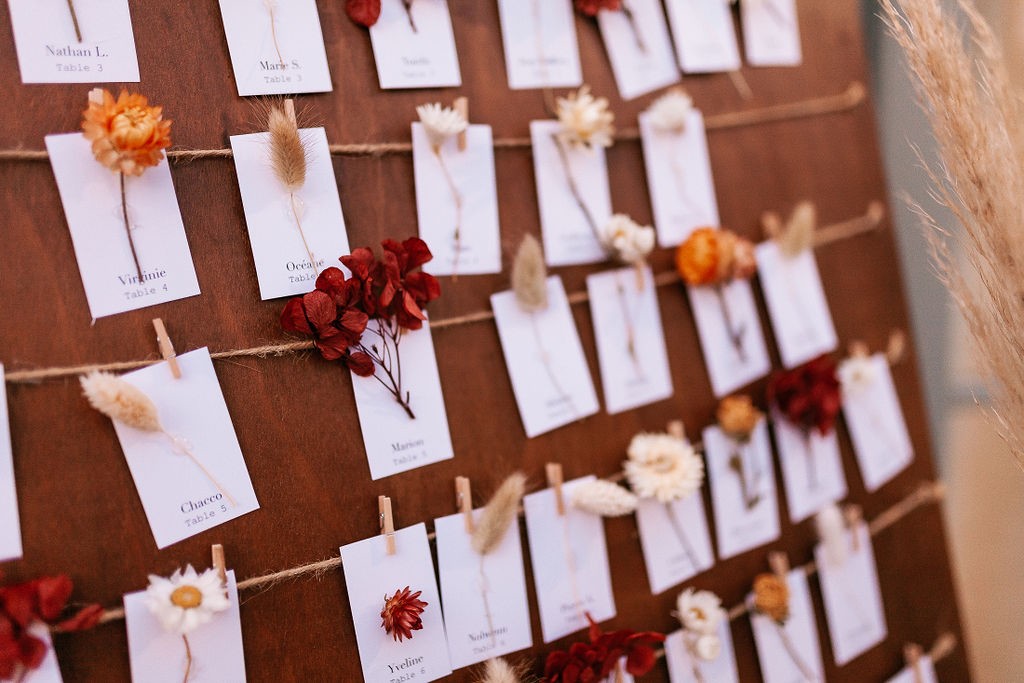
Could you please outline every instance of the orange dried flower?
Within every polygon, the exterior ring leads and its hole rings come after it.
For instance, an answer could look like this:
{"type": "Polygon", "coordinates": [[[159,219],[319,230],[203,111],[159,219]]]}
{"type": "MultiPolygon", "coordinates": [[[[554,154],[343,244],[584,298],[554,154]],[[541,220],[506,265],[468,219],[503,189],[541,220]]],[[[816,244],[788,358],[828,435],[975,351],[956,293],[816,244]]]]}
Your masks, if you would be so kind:
{"type": "Polygon", "coordinates": [[[763,573],[756,577],[753,585],[755,610],[779,624],[783,624],[789,618],[789,601],[790,597],[788,585],[783,578],[773,573],[763,573]]]}
{"type": "Polygon", "coordinates": [[[719,265],[719,231],[709,227],[695,229],[684,243],[678,247],[675,257],[676,267],[679,274],[685,282],[691,285],[702,285],[711,284],[719,279],[718,271],[719,265]]]}
{"type": "Polygon", "coordinates": [[[122,90],[116,101],[109,91],[103,90],[103,103],[91,101],[83,116],[82,128],[86,139],[92,143],[92,151],[97,160],[112,171],[129,176],[139,176],[149,167],[157,165],[164,156],[163,151],[171,145],[170,135],[171,121],[162,119],[162,107],[150,106],[145,96],[122,90]]]}
{"type": "Polygon", "coordinates": [[[764,414],[754,406],[749,395],[733,395],[722,399],[716,412],[717,420],[721,428],[726,434],[740,442],[745,442],[749,440],[753,431],[764,414]]]}
{"type": "Polygon", "coordinates": [[[382,626],[396,641],[400,642],[404,639],[412,639],[412,631],[423,629],[421,617],[420,617],[428,603],[418,599],[422,591],[410,593],[410,587],[406,586],[405,588],[397,591],[390,599],[385,595],[384,607],[381,612],[382,626]]]}

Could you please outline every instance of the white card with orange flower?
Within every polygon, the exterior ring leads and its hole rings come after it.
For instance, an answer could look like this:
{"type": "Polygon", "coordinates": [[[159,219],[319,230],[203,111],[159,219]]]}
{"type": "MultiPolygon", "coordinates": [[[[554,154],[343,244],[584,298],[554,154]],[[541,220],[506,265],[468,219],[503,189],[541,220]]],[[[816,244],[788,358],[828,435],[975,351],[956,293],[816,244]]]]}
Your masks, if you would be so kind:
{"type": "Polygon", "coordinates": [[[908,666],[899,673],[886,681],[886,683],[938,683],[938,678],[934,668],[934,664],[930,656],[923,653],[915,666],[908,666]]]}
{"type": "Polygon", "coordinates": [[[139,176],[125,176],[124,187],[131,241],[126,230],[119,174],[99,163],[94,156],[89,141],[80,133],[46,135],[46,144],[62,202],[92,318],[98,318],[197,295],[200,291],[168,164],[165,159],[139,176]],[[132,254],[132,242],[142,271],[141,283],[132,254]]]}
{"type": "Polygon", "coordinates": [[[342,546],[340,551],[363,677],[367,683],[390,683],[394,681],[434,681],[452,673],[434,566],[424,523],[420,523],[397,531],[393,536],[395,554],[388,554],[386,537],[380,535],[342,546]],[[400,624],[419,624],[403,632],[400,624]]]}
{"type": "Polygon", "coordinates": [[[351,252],[326,135],[324,128],[299,129],[300,137],[306,150],[307,170],[304,185],[293,193],[287,192],[275,176],[270,160],[269,132],[231,136],[230,141],[262,300],[305,294],[313,289],[318,274],[328,266],[342,267],[338,257],[351,252]]]}
{"type": "Polygon", "coordinates": [[[786,419],[773,407],[772,411],[773,429],[782,472],[786,498],[791,521],[796,524],[816,513],[830,503],[839,501],[846,497],[847,487],[837,433],[833,427],[826,435],[815,429],[805,430],[786,419]]]}
{"type": "Polygon", "coordinates": [[[238,93],[241,96],[331,92],[332,86],[319,16],[315,0],[218,0],[224,26],[238,93]]]}
{"type": "Polygon", "coordinates": [[[722,0],[666,0],[666,8],[675,42],[679,64],[685,73],[705,73],[734,71],[741,68],[741,60],[730,5],[722,0]]]}
{"type": "Polygon", "coordinates": [[[507,75],[509,88],[513,90],[539,88],[570,88],[582,85],[582,75],[574,15],[571,0],[498,0],[507,75]]]}
{"type": "Polygon", "coordinates": [[[680,78],[665,17],[660,0],[621,0],[620,10],[600,10],[597,17],[604,44],[609,57],[620,95],[626,101],[678,82],[680,78]]]}
{"type": "Polygon", "coordinates": [[[564,514],[560,514],[555,489],[551,488],[527,495],[523,499],[530,552],[544,643],[548,643],[588,627],[587,614],[597,623],[616,617],[616,611],[603,521],[601,517],[584,512],[572,506],[573,491],[577,486],[595,480],[592,475],[567,482],[561,486],[564,514]]]}
{"type": "Polygon", "coordinates": [[[702,495],[698,491],[684,499],[663,503],[652,498],[639,500],[636,515],[637,524],[645,565],[652,594],[657,595],[714,566],[714,555],[702,495]]]}
{"type": "MultiPolygon", "coordinates": [[[[751,610],[750,615],[762,677],[765,683],[823,683],[825,679],[816,621],[807,578],[802,568],[797,568],[786,574],[786,581],[789,591],[789,617],[782,626],[767,616],[751,610]]],[[[752,603],[752,596],[748,596],[748,604],[752,603]]]]}
{"type": "Polygon", "coordinates": [[[188,666],[188,683],[245,683],[246,676],[238,593],[234,571],[228,570],[227,578],[228,609],[214,613],[209,621],[186,635],[191,656],[190,664],[182,635],[166,630],[147,604],[147,594],[145,590],[127,594],[123,598],[128,641],[128,651],[133,683],[182,683],[188,666]]]}
{"type": "Polygon", "coordinates": [[[688,635],[681,629],[667,635],[665,643],[665,653],[669,671],[669,680],[673,683],[739,683],[739,679],[729,619],[724,619],[719,622],[717,634],[721,648],[719,655],[713,660],[704,660],[695,656],[687,645],[688,635]],[[700,679],[694,673],[695,667],[699,673],[700,679]]]}
{"type": "Polygon", "coordinates": [[[379,19],[369,30],[381,89],[456,87],[461,85],[461,77],[455,41],[447,0],[382,0],[379,19]]]}
{"type": "Polygon", "coordinates": [[[136,83],[140,81],[138,62],[128,0],[8,0],[22,83],[136,83]]]}
{"type": "Polygon", "coordinates": [[[746,58],[751,65],[760,67],[777,66],[798,66],[802,60],[801,42],[796,0],[759,0],[755,2],[740,2],[741,24],[746,58]]]}
{"type": "Polygon", "coordinates": [[[6,392],[4,366],[0,362],[0,523],[0,561],[4,561],[21,558],[23,553],[13,456],[6,392]]]}

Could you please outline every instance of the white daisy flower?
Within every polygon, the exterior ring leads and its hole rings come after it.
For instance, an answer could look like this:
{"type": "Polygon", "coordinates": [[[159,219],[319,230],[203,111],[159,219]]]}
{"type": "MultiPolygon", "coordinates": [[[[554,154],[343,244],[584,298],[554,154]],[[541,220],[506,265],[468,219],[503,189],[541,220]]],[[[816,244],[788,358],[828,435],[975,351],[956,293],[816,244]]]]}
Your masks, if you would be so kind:
{"type": "Polygon", "coordinates": [[[677,616],[685,629],[697,636],[715,636],[720,625],[727,616],[721,605],[721,599],[712,592],[704,590],[696,591],[692,588],[688,588],[677,597],[677,616]]]}
{"type": "Polygon", "coordinates": [[[432,147],[436,152],[448,139],[465,131],[468,126],[468,122],[459,111],[449,107],[445,107],[438,103],[419,105],[416,110],[432,147]]]}
{"type": "Polygon", "coordinates": [[[693,652],[699,658],[705,661],[714,661],[720,656],[722,649],[721,641],[718,635],[701,635],[693,644],[693,652]]]}
{"type": "Polygon", "coordinates": [[[654,498],[663,504],[687,497],[700,489],[704,479],[704,462],[687,440],[665,434],[654,434],[640,433],[633,438],[627,450],[628,459],[624,464],[624,469],[631,488],[640,498],[654,498]]]}
{"type": "Polygon", "coordinates": [[[693,100],[682,88],[674,88],[656,100],[648,110],[652,125],[659,131],[677,134],[681,134],[685,129],[688,117],[693,108],[693,100]]]}
{"type": "Polygon", "coordinates": [[[597,147],[609,147],[613,144],[614,126],[614,115],[608,108],[608,100],[603,97],[596,98],[590,94],[589,86],[583,85],[577,93],[572,93],[566,98],[556,98],[556,113],[563,130],[557,135],[561,141],[571,147],[590,149],[597,147]]]}
{"type": "Polygon", "coordinates": [[[614,214],[602,228],[600,232],[600,240],[605,247],[614,253],[615,257],[621,262],[629,264],[638,264],[643,262],[653,249],[655,245],[655,230],[649,226],[641,226],[625,214],[614,214]]]}
{"type": "Polygon", "coordinates": [[[199,574],[189,564],[184,571],[178,569],[168,578],[150,574],[145,603],[150,611],[167,631],[186,636],[200,626],[210,621],[216,613],[226,610],[230,605],[217,570],[212,568],[199,574]]]}

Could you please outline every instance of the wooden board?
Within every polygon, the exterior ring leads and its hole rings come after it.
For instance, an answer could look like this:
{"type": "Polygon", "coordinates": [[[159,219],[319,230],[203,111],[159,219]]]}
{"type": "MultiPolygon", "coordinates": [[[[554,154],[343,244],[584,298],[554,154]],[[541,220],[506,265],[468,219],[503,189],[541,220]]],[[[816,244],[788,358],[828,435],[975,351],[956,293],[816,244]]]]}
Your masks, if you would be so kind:
{"type": "MultiPolygon", "coordinates": [[[[540,487],[545,461],[560,460],[568,477],[617,472],[631,435],[681,417],[692,434],[713,420],[714,406],[686,298],[680,286],[658,291],[676,392],[672,399],[613,417],[602,414],[529,441],[523,434],[492,321],[435,331],[434,337],[456,455],[453,460],[376,482],[370,482],[347,372],[312,355],[218,361],[216,367],[261,506],[258,512],[158,552],[109,420],[86,407],[75,379],[7,386],[26,558],[2,567],[7,582],[63,571],[72,574],[78,597],[117,607],[123,593],[144,588],[148,572],[167,574],[181,564],[208,565],[210,543],[221,542],[240,579],[333,556],[339,545],[377,533],[376,495],[391,495],[399,527],[453,512],[452,477],[467,474],[482,497],[513,469],[523,468],[540,487]]],[[[47,162],[1,162],[0,357],[10,370],[158,357],[150,318],[162,316],[180,352],[202,346],[221,351],[283,340],[277,321],[282,302],[260,302],[233,164],[222,158],[174,165],[173,175],[203,295],[91,324],[53,174],[47,162]]],[[[763,209],[787,211],[800,199],[814,199],[823,224],[856,216],[885,192],[871,106],[850,112],[709,133],[723,224],[754,238],[763,209]]],[[[342,1],[319,3],[335,91],[299,100],[335,144],[407,140],[416,104],[468,95],[473,120],[493,125],[495,137],[527,136],[529,120],[546,117],[540,92],[507,90],[496,3],[492,0],[450,0],[464,83],[460,90],[380,92],[367,34],[345,18],[342,1]]],[[[229,134],[258,130],[252,104],[236,95],[217,2],[161,3],[131,1],[144,92],[173,119],[175,144],[191,148],[225,148],[229,134]]],[[[243,596],[242,619],[249,681],[359,680],[359,667],[342,575],[336,572],[243,596]]],[[[889,641],[840,670],[827,666],[830,680],[881,681],[899,670],[903,642],[929,643],[946,630],[961,636],[939,507],[932,505],[916,512],[875,540],[890,632],[889,641]]],[[[684,84],[707,115],[834,94],[867,77],[857,1],[799,1],[805,65],[796,69],[744,70],[757,99],[743,103],[725,75],[687,78],[684,84]]],[[[840,340],[862,339],[880,349],[892,328],[909,328],[893,237],[884,230],[819,249],[817,255],[840,340]]],[[[416,234],[411,156],[383,157],[334,157],[335,169],[352,245],[375,245],[384,237],[416,234]]],[[[0,12],[0,73],[7,104],[0,108],[0,147],[41,149],[45,133],[77,130],[88,86],[21,86],[6,12],[0,12]]],[[[506,287],[509,256],[523,234],[539,230],[530,150],[496,151],[506,275],[444,279],[444,295],[430,310],[437,319],[488,309],[488,293],[506,287]]],[[[648,592],[634,520],[606,522],[619,617],[605,626],[672,631],[675,590],[654,598],[648,592]]],[[[936,475],[931,461],[917,369],[912,354],[894,373],[918,457],[909,469],[875,495],[865,494],[845,430],[841,434],[850,499],[862,504],[869,519],[936,475]]],[[[128,680],[125,625],[115,621],[89,633],[56,638],[65,681],[128,680]]],[[[608,152],[614,208],[649,223],[651,215],[639,143],[622,141],[608,152]]],[[[621,127],[631,127],[651,98],[620,102],[595,23],[577,19],[584,74],[596,93],[609,96],[621,127]]],[[[766,569],[765,552],[754,551],[717,565],[694,585],[716,591],[728,605],[741,600],[755,574],[766,569]]],[[[771,548],[786,550],[795,565],[811,559],[813,529],[783,522],[783,538],[771,548]]],[[[732,626],[743,681],[757,679],[751,628],[741,619],[732,626]]],[[[589,310],[573,309],[594,378],[598,372],[589,310]]],[[[969,679],[962,646],[938,666],[942,680],[969,679]]],[[[593,266],[560,269],[569,292],[580,291],[593,266]]],[[[536,659],[569,640],[542,647],[531,584],[536,659]]],[[[671,254],[663,249],[652,258],[656,272],[671,268],[671,254]]],[[[826,661],[831,660],[819,598],[816,602],[826,661]]],[[[667,678],[663,662],[650,679],[667,678]]]]}

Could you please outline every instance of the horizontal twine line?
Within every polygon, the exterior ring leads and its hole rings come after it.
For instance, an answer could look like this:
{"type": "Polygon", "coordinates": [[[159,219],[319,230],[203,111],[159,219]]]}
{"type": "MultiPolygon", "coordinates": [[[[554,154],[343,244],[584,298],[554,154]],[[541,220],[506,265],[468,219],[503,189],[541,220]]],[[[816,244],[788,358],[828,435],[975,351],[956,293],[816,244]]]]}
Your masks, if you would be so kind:
{"type": "MultiPolygon", "coordinates": [[[[867,89],[863,83],[854,81],[841,93],[749,110],[710,115],[705,120],[705,129],[709,131],[721,130],[810,117],[833,113],[840,113],[854,109],[867,99],[867,89]]],[[[381,156],[412,153],[412,142],[381,142],[370,143],[329,144],[329,152],[336,156],[381,156]]],[[[230,148],[194,150],[179,148],[167,151],[167,158],[176,163],[187,163],[201,159],[233,158],[233,154],[230,148]]],[[[0,161],[44,161],[49,159],[48,151],[44,150],[0,149],[0,161]]],[[[498,150],[528,148],[533,145],[529,136],[493,139],[493,148],[498,150]]],[[[616,141],[636,141],[640,139],[640,133],[636,128],[620,130],[615,136],[616,141]]]]}
{"type": "MultiPolygon", "coordinates": [[[[43,380],[80,375],[95,371],[125,371],[148,366],[163,362],[160,358],[24,370],[15,370],[6,373],[6,382],[10,384],[23,383],[36,383],[43,380]]],[[[813,247],[818,248],[881,228],[885,210],[881,202],[872,202],[864,215],[818,229],[814,235],[813,247]]],[[[315,348],[312,340],[301,340],[253,347],[211,352],[211,358],[220,360],[241,357],[274,357],[311,350],[315,348]]],[[[430,328],[434,330],[493,320],[495,315],[492,310],[486,310],[430,322],[430,328]]],[[[655,287],[663,287],[681,283],[681,277],[673,271],[665,271],[654,276],[655,287]]],[[[590,301],[587,290],[569,294],[568,301],[572,306],[590,301]]]]}

